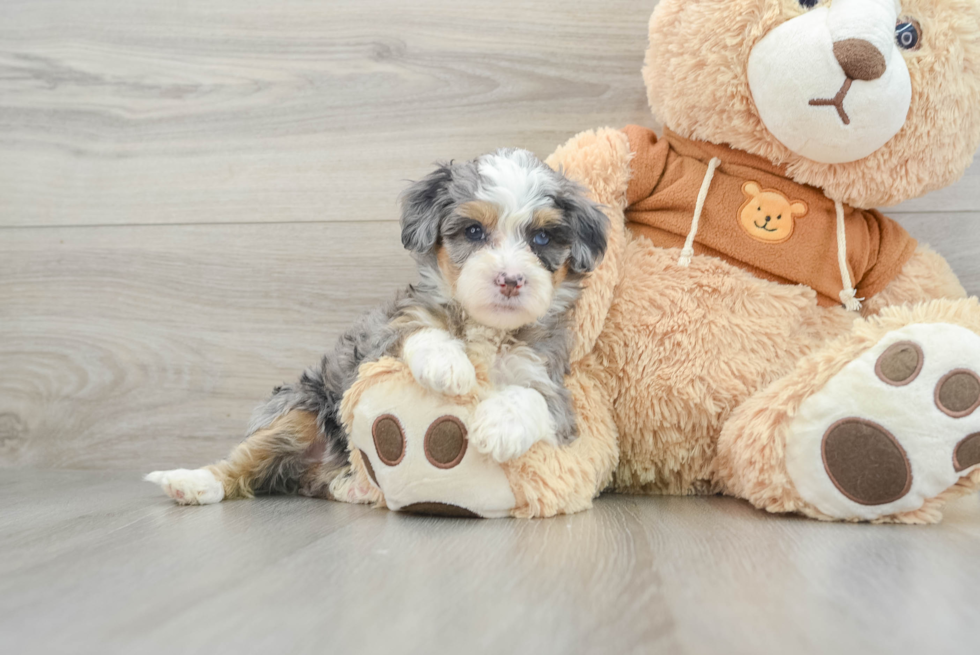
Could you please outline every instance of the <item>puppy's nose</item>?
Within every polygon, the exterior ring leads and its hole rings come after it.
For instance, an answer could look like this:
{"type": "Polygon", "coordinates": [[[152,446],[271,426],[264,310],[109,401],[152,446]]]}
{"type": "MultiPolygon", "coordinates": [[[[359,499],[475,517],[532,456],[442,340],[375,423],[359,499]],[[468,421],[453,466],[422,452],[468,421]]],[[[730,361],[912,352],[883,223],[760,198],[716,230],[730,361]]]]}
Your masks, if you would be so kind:
{"type": "Polygon", "coordinates": [[[835,57],[848,78],[854,80],[870,81],[878,79],[885,73],[887,66],[884,56],[874,45],[863,39],[852,38],[835,42],[833,48],[835,57]]]}
{"type": "Polygon", "coordinates": [[[501,273],[496,276],[495,281],[503,295],[507,297],[513,297],[518,295],[526,280],[525,276],[521,275],[509,275],[501,273]]]}

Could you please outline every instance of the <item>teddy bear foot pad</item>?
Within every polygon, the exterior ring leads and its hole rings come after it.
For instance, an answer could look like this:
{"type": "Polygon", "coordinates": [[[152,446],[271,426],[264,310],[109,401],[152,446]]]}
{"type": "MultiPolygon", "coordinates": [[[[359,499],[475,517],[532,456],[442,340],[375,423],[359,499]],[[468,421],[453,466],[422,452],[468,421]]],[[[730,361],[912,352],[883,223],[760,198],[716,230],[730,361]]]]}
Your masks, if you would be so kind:
{"type": "Polygon", "coordinates": [[[428,391],[411,382],[395,379],[376,384],[364,392],[354,412],[351,439],[352,447],[358,450],[363,468],[373,484],[384,494],[385,503],[389,509],[408,513],[457,517],[492,518],[509,516],[516,502],[507,477],[500,465],[476,449],[468,447],[467,426],[473,411],[473,404],[458,402],[428,391]]]}
{"type": "Polygon", "coordinates": [[[827,515],[839,519],[872,520],[920,508],[926,500],[942,493],[980,464],[980,336],[953,324],[916,324],[888,333],[879,343],[843,368],[824,388],[803,402],[790,428],[786,446],[787,471],[802,498],[827,515]]]}

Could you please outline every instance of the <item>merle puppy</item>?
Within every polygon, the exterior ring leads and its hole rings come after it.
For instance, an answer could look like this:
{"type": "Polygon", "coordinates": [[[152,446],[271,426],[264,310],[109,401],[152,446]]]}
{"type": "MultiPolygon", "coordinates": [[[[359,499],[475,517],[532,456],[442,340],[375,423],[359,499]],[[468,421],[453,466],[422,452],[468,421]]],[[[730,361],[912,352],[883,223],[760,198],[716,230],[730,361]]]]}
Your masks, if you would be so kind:
{"type": "Polygon", "coordinates": [[[518,457],[539,440],[562,446],[577,436],[574,411],[562,380],[569,370],[570,335],[567,323],[584,276],[596,266],[606,249],[607,219],[583,189],[524,150],[503,149],[468,162],[444,164],[402,194],[402,242],[418,261],[420,280],[391,301],[361,317],[317,366],[307,370],[295,384],[278,387],[254,415],[246,438],[224,461],[196,470],[157,471],[146,476],[181,504],[203,504],[261,493],[293,493],[329,497],[329,483],[347,467],[347,436],[338,415],[342,396],[356,378],[359,364],[390,355],[406,361],[418,383],[438,393],[460,395],[478,391],[482,397],[469,426],[469,444],[500,462],[518,457]],[[489,372],[491,384],[478,388],[474,364],[489,372]]]}

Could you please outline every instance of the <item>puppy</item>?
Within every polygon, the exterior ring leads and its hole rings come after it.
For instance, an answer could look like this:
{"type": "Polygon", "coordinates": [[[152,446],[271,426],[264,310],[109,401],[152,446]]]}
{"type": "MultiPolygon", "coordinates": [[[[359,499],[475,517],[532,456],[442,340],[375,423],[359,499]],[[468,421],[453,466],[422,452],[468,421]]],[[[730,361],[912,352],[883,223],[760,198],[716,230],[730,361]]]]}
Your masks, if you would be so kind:
{"type": "Polygon", "coordinates": [[[361,317],[317,366],[307,370],[295,384],[278,387],[254,415],[246,438],[224,461],[198,470],[154,471],[146,477],[181,504],[204,504],[262,493],[292,493],[329,498],[329,484],[347,468],[347,437],[338,414],[343,394],[354,383],[360,364],[388,355],[403,359],[420,385],[443,394],[464,395],[477,389],[475,363],[489,373],[491,383],[468,426],[471,446],[501,462],[520,456],[539,440],[563,446],[577,437],[574,411],[563,379],[569,371],[570,335],[567,322],[584,276],[599,263],[606,249],[607,219],[583,189],[524,150],[503,149],[468,162],[444,164],[402,194],[402,242],[418,262],[420,280],[391,301],[361,317]]]}

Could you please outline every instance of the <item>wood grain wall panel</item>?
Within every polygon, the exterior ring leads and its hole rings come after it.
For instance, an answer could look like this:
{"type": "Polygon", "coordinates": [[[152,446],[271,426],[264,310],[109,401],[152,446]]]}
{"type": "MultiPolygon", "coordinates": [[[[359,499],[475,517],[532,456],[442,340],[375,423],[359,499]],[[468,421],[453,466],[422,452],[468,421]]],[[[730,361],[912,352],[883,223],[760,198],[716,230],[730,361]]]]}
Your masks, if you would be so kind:
{"type": "Polygon", "coordinates": [[[0,241],[0,465],[103,467],[192,464],[218,456],[242,434],[251,410],[276,384],[296,378],[303,368],[314,363],[358,314],[385,299],[414,278],[414,265],[400,247],[396,223],[344,223],[211,226],[144,226],[5,230],[0,241]]]}
{"type": "Polygon", "coordinates": [[[640,75],[651,2],[564,0],[482,2],[439,0],[405,3],[383,0],[279,1],[235,0],[201,3],[40,0],[3,1],[0,34],[0,225],[90,225],[97,224],[392,220],[394,200],[407,179],[421,177],[436,159],[467,158],[503,146],[524,146],[544,155],[582,129],[651,120],[640,75]]]}

